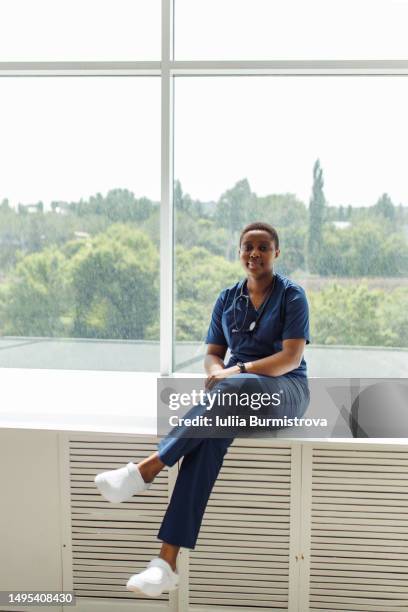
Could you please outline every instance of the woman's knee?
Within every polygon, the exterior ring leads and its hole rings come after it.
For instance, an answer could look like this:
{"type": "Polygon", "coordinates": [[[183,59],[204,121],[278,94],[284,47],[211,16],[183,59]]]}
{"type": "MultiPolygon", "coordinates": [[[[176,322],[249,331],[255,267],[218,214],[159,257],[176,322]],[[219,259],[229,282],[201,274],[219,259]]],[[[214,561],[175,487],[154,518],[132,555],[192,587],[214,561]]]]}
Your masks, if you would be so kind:
{"type": "Polygon", "coordinates": [[[236,392],[243,391],[243,389],[255,388],[259,388],[261,385],[261,378],[259,375],[250,373],[244,373],[228,377],[220,381],[213,387],[213,391],[221,393],[226,392],[236,392]]]}

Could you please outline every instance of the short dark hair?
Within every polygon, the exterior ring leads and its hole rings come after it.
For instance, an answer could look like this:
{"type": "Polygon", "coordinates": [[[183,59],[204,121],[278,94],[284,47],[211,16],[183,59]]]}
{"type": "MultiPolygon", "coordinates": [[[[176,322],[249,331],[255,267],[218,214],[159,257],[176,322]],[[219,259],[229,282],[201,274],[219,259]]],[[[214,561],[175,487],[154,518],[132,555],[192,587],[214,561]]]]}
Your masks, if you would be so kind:
{"type": "Polygon", "coordinates": [[[241,246],[242,240],[244,234],[250,231],[257,230],[261,230],[266,231],[274,242],[277,249],[279,248],[279,239],[278,234],[275,228],[270,225],[270,224],[262,222],[253,222],[244,227],[240,235],[239,246],[241,246]]]}

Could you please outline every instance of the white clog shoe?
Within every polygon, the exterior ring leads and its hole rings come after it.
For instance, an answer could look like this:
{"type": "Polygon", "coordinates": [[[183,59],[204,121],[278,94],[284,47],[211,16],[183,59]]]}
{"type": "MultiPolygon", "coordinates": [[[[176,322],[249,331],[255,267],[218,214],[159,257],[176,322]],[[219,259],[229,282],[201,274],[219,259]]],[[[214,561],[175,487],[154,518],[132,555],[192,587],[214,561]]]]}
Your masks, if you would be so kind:
{"type": "Polygon", "coordinates": [[[131,576],[126,585],[127,590],[139,593],[153,597],[157,597],[166,591],[172,591],[178,587],[179,579],[179,575],[173,571],[170,565],[164,560],[160,558],[155,558],[148,563],[146,570],[131,576]]]}
{"type": "Polygon", "coordinates": [[[104,472],[97,475],[94,479],[96,485],[102,496],[112,503],[119,503],[125,501],[129,501],[133,495],[146,491],[150,488],[152,482],[146,483],[143,479],[137,466],[130,461],[127,465],[118,469],[104,472]]]}

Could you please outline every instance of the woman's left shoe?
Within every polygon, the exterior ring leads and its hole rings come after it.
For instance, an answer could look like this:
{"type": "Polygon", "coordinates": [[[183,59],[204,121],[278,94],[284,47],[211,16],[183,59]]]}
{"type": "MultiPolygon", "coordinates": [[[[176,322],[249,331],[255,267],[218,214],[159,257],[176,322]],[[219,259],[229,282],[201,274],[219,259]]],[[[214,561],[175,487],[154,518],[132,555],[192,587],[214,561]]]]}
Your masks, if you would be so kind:
{"type": "Polygon", "coordinates": [[[173,571],[170,565],[164,560],[158,557],[149,562],[146,570],[132,576],[128,581],[126,586],[127,590],[139,593],[153,597],[157,597],[166,591],[172,591],[178,587],[179,579],[179,575],[173,571]]]}
{"type": "Polygon", "coordinates": [[[125,501],[129,501],[133,495],[147,491],[153,482],[146,483],[143,479],[137,466],[130,461],[127,465],[118,469],[104,472],[97,475],[94,479],[94,481],[102,496],[112,503],[119,503],[125,501]]]}

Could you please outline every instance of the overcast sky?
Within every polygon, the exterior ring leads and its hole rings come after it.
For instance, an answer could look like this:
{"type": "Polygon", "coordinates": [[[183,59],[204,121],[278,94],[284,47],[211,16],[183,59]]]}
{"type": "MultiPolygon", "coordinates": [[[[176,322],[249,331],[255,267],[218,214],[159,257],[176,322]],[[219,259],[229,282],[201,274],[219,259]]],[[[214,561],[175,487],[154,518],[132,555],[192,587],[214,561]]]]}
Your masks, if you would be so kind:
{"type": "MultiPolygon", "coordinates": [[[[175,175],[194,199],[214,200],[244,176],[258,195],[291,192],[307,203],[311,192],[313,162],[320,157],[324,172],[326,198],[331,205],[371,205],[387,190],[394,202],[408,205],[407,139],[408,77],[225,77],[179,78],[176,84],[175,175]]],[[[7,197],[13,205],[41,200],[47,205],[53,200],[76,200],[117,187],[132,189],[136,195],[160,199],[160,81],[156,78],[7,78],[0,78],[0,200],[7,197]]],[[[408,0],[377,0],[310,0],[306,2],[264,0],[176,0],[177,57],[191,59],[315,58],[408,59],[408,39],[404,31],[408,16],[408,0]]],[[[0,60],[160,59],[159,0],[35,0],[3,0],[0,4],[0,60]]]]}

